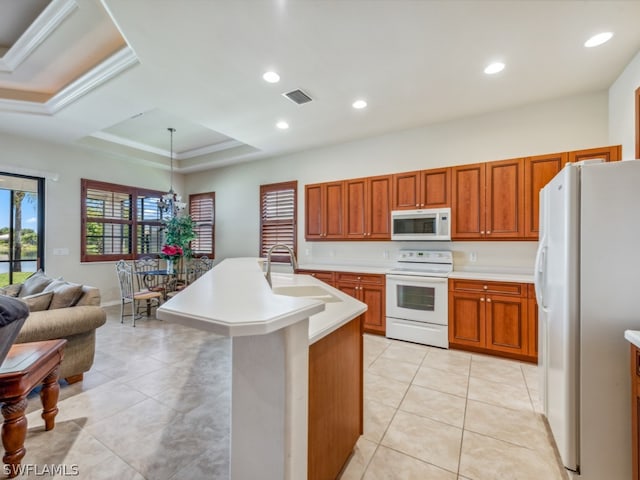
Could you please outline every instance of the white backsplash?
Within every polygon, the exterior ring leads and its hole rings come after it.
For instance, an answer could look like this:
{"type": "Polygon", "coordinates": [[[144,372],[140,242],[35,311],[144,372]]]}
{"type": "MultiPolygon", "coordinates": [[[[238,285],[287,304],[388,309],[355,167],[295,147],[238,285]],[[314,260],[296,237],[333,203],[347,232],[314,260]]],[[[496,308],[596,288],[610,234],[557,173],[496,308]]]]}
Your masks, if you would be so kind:
{"type": "Polygon", "coordinates": [[[393,264],[400,250],[404,248],[417,249],[448,250],[453,252],[454,264],[454,270],[497,270],[516,273],[527,273],[532,272],[538,242],[410,242],[309,242],[303,241],[298,247],[298,260],[302,266],[311,264],[324,265],[345,265],[381,267],[386,267],[393,264]]]}

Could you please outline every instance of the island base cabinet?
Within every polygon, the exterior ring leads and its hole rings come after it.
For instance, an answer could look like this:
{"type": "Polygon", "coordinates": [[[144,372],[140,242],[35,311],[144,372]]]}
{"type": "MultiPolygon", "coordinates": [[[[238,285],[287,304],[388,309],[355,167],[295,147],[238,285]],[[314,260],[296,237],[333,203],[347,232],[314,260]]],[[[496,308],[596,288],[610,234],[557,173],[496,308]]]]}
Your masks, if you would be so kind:
{"type": "Polygon", "coordinates": [[[309,414],[308,437],[308,480],[325,480],[337,478],[352,452],[358,439],[363,432],[363,350],[362,317],[360,316],[309,347],[309,414]]]}

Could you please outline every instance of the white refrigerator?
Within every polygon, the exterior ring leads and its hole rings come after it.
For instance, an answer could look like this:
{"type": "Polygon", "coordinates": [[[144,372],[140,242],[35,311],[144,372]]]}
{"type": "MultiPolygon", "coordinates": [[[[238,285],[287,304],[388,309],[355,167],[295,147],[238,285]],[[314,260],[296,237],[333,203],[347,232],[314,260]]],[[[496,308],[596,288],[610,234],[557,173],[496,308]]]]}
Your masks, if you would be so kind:
{"type": "Polygon", "coordinates": [[[586,480],[626,480],[631,478],[631,415],[629,345],[623,336],[626,329],[640,329],[640,160],[610,163],[568,164],[540,193],[540,239],[535,268],[535,282],[539,313],[539,361],[541,377],[541,392],[544,409],[563,463],[578,478],[586,480]]]}

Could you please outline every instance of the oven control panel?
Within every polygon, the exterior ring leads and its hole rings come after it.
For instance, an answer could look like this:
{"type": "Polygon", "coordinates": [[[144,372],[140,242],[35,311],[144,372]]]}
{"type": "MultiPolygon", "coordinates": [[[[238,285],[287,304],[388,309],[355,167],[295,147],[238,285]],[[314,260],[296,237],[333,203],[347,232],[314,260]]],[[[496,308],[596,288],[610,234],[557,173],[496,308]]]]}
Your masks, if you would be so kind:
{"type": "Polygon", "coordinates": [[[453,262],[452,251],[446,251],[424,250],[410,249],[401,249],[397,260],[398,262],[427,263],[433,263],[452,264],[453,262]]]}

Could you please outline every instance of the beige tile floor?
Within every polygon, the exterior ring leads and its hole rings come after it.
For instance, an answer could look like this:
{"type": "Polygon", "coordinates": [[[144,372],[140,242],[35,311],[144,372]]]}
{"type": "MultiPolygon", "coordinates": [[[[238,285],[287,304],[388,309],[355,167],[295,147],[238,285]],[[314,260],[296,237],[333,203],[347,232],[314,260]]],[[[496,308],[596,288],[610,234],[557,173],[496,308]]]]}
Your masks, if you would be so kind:
{"type": "MultiPolygon", "coordinates": [[[[119,307],[109,307],[107,324],[98,330],[95,364],[82,383],[62,386],[56,428],[45,433],[37,394],[29,396],[27,452],[22,465],[76,465],[81,479],[189,480],[229,478],[228,456],[230,369],[230,341],[212,334],[153,319],[138,322],[136,328],[119,323],[119,307]]],[[[530,365],[457,351],[447,351],[366,335],[365,340],[365,431],[342,476],[342,480],[361,479],[459,479],[464,480],[563,479],[542,421],[538,414],[536,368],[530,365]]]]}

